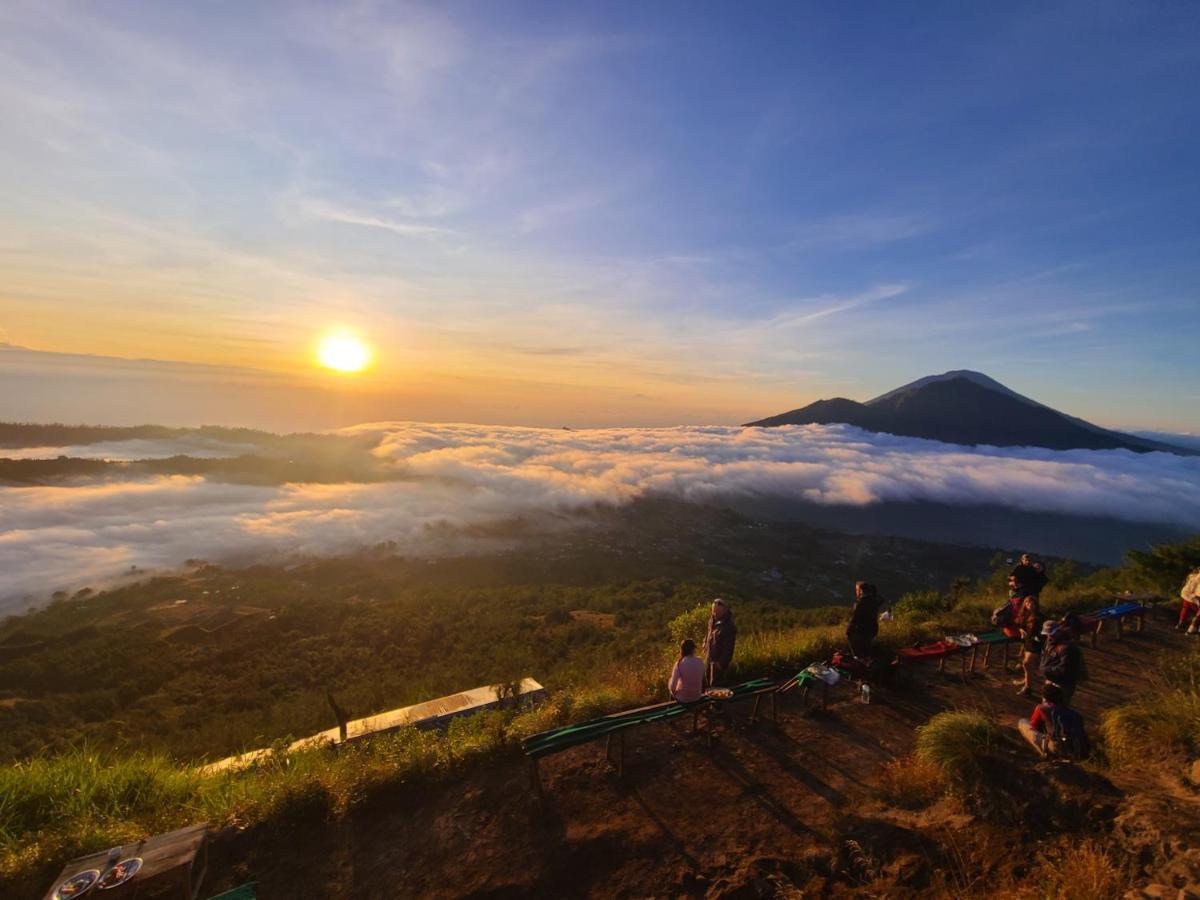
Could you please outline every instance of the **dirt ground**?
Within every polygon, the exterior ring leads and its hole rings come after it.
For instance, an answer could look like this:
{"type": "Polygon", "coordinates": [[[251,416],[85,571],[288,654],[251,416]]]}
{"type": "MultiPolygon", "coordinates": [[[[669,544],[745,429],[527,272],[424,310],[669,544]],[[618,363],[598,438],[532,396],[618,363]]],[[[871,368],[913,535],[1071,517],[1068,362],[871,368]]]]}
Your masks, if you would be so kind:
{"type": "MultiPolygon", "coordinates": [[[[1034,704],[1020,697],[995,660],[964,680],[953,660],[944,673],[927,663],[911,671],[907,683],[876,692],[865,706],[852,689],[835,690],[830,708],[822,713],[793,692],[778,703],[778,724],[750,721],[750,704],[735,706],[716,726],[712,748],[682,720],[646,727],[628,735],[623,778],[605,760],[603,741],[579,747],[540,762],[546,800],[536,801],[523,759],[516,756],[440,790],[378,802],[341,820],[277,833],[248,832],[217,839],[206,885],[213,892],[253,878],[262,898],[525,897],[764,897],[839,896],[859,890],[869,896],[921,896],[921,890],[902,889],[907,868],[952,865],[954,835],[991,827],[942,804],[918,816],[884,808],[874,794],[883,764],[912,752],[915,727],[945,709],[978,709],[1010,729],[1034,704]],[[848,851],[868,881],[891,880],[896,889],[881,893],[826,875],[848,851]],[[942,834],[934,848],[929,835],[942,834]]],[[[1080,687],[1075,701],[1093,730],[1102,710],[1138,693],[1162,652],[1185,647],[1187,638],[1171,632],[1164,612],[1151,616],[1142,634],[1102,637],[1098,649],[1085,649],[1090,679],[1080,687]]],[[[1136,830],[1157,819],[1160,832],[1145,839],[1175,843],[1176,853],[1192,851],[1188,837],[1164,833],[1161,807],[1197,826],[1193,840],[1200,853],[1200,805],[1195,794],[1168,782],[1158,791],[1135,780],[1079,787],[1105,816],[1132,815],[1127,827],[1136,830]],[[1130,790],[1145,790],[1143,817],[1126,802],[1130,790]]],[[[1029,835],[1002,839],[1000,857],[1029,835]]],[[[966,873],[950,873],[972,893],[966,873]]],[[[1019,764],[1035,766],[1032,751],[1019,764]]],[[[1092,813],[1082,806],[1080,828],[1092,813]]]]}

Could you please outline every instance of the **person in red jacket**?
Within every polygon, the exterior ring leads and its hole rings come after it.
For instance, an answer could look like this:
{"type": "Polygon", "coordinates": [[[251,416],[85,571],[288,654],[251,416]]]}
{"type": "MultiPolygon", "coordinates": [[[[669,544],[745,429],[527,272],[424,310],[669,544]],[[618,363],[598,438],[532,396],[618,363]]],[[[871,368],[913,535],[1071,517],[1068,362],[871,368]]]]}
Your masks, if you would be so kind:
{"type": "Polygon", "coordinates": [[[1194,635],[1200,632],[1200,566],[1190,572],[1180,592],[1182,602],[1179,616],[1175,629],[1179,631],[1187,630],[1188,634],[1194,635]]]}

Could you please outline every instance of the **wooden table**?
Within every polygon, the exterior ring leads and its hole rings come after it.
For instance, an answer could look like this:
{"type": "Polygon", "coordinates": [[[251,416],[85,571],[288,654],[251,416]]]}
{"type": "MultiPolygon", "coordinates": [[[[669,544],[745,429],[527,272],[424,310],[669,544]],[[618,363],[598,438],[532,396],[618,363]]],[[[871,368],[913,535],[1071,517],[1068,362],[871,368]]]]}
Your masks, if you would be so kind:
{"type": "MultiPolygon", "coordinates": [[[[170,898],[174,900],[196,900],[207,868],[207,822],[121,847],[120,859],[139,857],[143,860],[142,869],[127,882],[110,890],[100,891],[93,887],[83,897],[101,897],[107,900],[132,900],[136,898],[170,898]]],[[[56,888],[69,877],[93,868],[104,872],[108,866],[108,849],[101,852],[73,860],[64,867],[44,896],[43,900],[52,900],[56,888]]]]}

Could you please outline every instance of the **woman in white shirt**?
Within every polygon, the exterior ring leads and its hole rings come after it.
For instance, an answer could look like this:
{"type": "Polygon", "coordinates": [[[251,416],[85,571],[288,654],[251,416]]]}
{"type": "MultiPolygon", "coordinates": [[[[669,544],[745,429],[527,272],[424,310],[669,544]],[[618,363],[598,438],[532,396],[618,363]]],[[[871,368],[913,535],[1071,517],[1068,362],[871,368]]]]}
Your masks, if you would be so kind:
{"type": "Polygon", "coordinates": [[[681,703],[691,703],[699,700],[703,697],[704,662],[694,655],[695,649],[695,642],[689,639],[681,641],[680,648],[681,654],[672,671],[668,684],[669,692],[672,698],[681,703]]]}

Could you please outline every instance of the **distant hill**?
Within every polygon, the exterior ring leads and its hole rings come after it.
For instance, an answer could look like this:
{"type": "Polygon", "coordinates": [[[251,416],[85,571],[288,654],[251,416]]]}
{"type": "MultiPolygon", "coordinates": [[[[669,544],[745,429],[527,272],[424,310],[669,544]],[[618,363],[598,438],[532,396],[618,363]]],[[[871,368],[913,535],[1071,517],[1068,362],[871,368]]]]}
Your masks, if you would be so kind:
{"type": "Polygon", "coordinates": [[[1161,451],[1195,456],[1196,450],[1102,428],[1024,397],[984,374],[967,370],[955,370],[939,375],[927,376],[864,403],[843,398],[824,399],[783,414],[747,423],[745,427],[771,427],[784,425],[844,423],[873,431],[967,445],[1032,446],[1054,449],[1127,449],[1139,452],[1161,451]]]}

